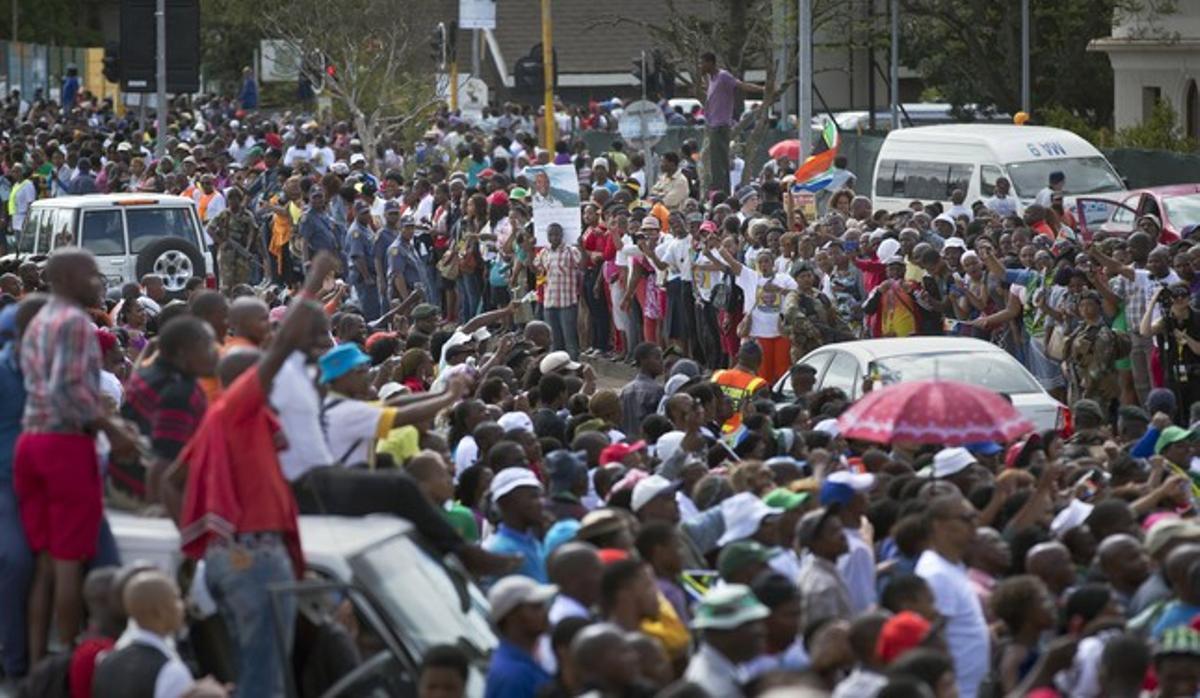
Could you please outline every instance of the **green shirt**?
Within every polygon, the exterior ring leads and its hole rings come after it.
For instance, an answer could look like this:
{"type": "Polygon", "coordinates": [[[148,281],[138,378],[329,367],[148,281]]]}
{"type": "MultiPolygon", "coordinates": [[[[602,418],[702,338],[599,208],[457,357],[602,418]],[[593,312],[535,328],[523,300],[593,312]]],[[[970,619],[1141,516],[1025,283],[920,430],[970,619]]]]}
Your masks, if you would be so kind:
{"type": "Polygon", "coordinates": [[[453,529],[460,534],[467,543],[477,543],[480,537],[477,523],[471,510],[458,502],[453,502],[442,512],[453,529]]]}

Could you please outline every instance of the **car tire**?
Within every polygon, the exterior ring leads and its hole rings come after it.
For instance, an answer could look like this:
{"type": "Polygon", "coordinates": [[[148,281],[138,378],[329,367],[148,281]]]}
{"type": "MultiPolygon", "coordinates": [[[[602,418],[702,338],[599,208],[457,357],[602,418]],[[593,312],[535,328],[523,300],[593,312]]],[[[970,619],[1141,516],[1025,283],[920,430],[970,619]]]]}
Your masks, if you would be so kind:
{"type": "Polygon", "coordinates": [[[207,272],[204,258],[195,245],[184,239],[173,237],[166,237],[148,244],[136,257],[136,273],[139,280],[147,274],[156,274],[161,277],[168,295],[172,300],[185,298],[185,286],[188,279],[194,276],[204,278],[207,272]]]}

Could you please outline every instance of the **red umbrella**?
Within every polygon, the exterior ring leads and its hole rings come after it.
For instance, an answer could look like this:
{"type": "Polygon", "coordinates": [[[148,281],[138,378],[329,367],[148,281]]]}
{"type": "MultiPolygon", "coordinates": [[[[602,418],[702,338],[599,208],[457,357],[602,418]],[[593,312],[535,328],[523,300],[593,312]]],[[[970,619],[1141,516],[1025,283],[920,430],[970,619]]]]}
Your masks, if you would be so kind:
{"type": "Polygon", "coordinates": [[[898,441],[956,446],[985,441],[1008,442],[1034,430],[1034,425],[1026,419],[1007,401],[994,392],[979,386],[949,380],[925,380],[899,383],[870,392],[844,412],[837,421],[842,437],[880,443],[898,441]]]}
{"type": "Polygon", "coordinates": [[[785,157],[795,164],[800,162],[801,145],[799,139],[789,139],[778,142],[769,148],[769,154],[772,159],[776,159],[781,157],[785,157]]]}

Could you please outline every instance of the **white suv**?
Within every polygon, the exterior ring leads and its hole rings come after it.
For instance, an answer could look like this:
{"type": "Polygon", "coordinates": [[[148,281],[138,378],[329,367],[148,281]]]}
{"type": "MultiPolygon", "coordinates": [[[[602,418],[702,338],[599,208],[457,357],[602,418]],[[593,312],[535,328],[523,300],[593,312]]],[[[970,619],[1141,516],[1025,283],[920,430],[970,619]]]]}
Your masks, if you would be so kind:
{"type": "Polygon", "coordinates": [[[24,227],[17,241],[16,253],[0,262],[0,267],[13,266],[26,259],[41,261],[56,247],[76,244],[94,253],[110,289],[152,273],[159,275],[172,299],[182,297],[186,281],[193,276],[204,278],[208,287],[216,288],[215,267],[212,254],[193,201],[185,197],[151,193],[68,196],[37,200],[32,204],[24,227]]]}

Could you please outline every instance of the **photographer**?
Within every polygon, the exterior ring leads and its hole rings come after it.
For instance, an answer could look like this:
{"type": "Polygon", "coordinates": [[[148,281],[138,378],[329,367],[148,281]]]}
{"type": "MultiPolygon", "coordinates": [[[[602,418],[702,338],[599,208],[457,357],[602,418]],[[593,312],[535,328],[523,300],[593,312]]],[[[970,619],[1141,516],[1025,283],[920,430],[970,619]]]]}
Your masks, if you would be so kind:
{"type": "Polygon", "coordinates": [[[1142,318],[1139,330],[1142,336],[1157,339],[1165,385],[1175,391],[1179,398],[1180,414],[1175,415],[1179,423],[1187,423],[1189,406],[1200,401],[1200,309],[1191,306],[1188,286],[1183,283],[1175,283],[1168,286],[1160,287],[1142,318]]]}

